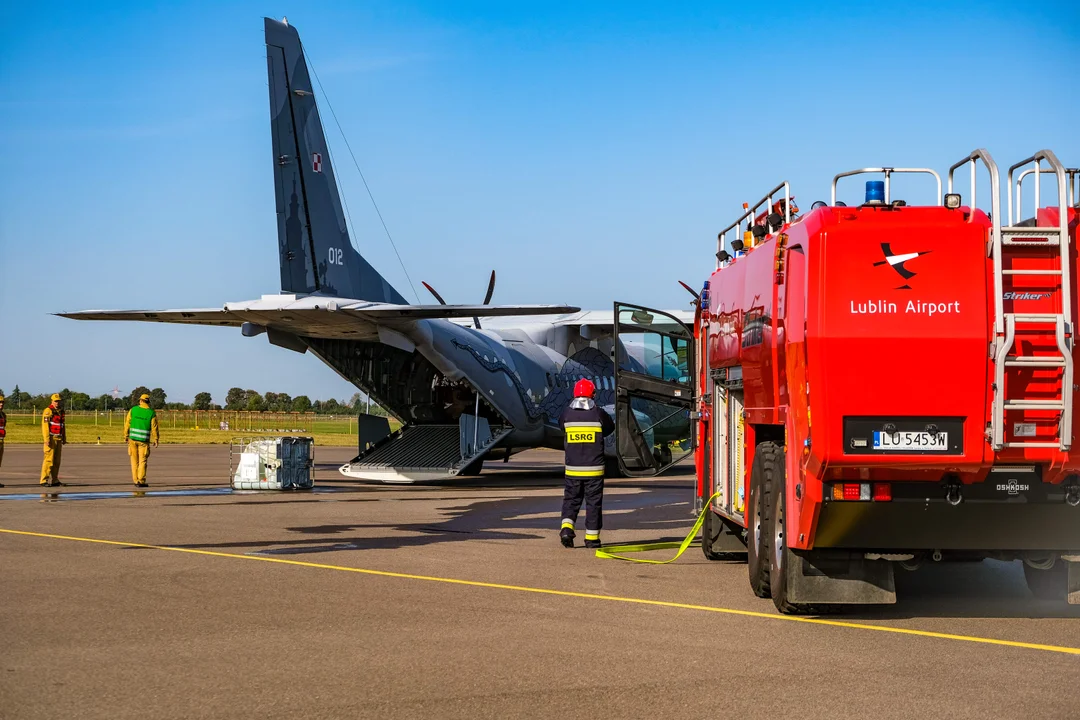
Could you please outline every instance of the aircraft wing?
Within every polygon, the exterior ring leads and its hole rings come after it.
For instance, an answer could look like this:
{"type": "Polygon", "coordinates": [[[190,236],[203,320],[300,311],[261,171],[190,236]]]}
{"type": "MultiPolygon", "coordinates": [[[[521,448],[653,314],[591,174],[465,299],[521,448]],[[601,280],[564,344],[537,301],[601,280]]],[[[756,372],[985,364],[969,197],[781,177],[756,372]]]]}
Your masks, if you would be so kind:
{"type": "Polygon", "coordinates": [[[150,310],[96,310],[56,313],[60,317],[79,320],[102,320],[156,322],[200,325],[241,326],[245,321],[242,317],[222,309],[204,309],[150,310]]]}
{"type": "Polygon", "coordinates": [[[423,319],[446,319],[479,317],[552,315],[579,312],[579,307],[560,305],[401,305],[316,296],[299,297],[288,295],[264,296],[261,300],[229,303],[220,309],[209,308],[162,310],[98,310],[58,313],[61,317],[78,320],[132,321],[239,327],[246,323],[305,336],[329,338],[355,337],[381,324],[391,325],[423,319]]]}
{"type": "MultiPolygon", "coordinates": [[[[615,319],[613,310],[592,310],[574,313],[554,320],[553,324],[557,326],[569,325],[578,326],[584,326],[610,329],[614,327],[615,319]]],[[[664,312],[673,316],[682,322],[689,325],[693,324],[695,315],[694,311],[680,310],[662,310],[664,312]]]]}

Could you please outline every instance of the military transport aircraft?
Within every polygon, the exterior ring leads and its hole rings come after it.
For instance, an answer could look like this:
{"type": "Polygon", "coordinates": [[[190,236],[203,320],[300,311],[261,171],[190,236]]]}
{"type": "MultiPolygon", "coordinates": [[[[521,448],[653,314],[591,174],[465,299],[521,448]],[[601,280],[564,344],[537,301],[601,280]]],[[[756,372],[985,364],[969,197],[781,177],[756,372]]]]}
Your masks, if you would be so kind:
{"type": "Polygon", "coordinates": [[[690,380],[694,365],[689,311],[662,312],[618,303],[612,311],[585,311],[565,305],[489,305],[495,278],[482,305],[449,305],[431,288],[438,305],[411,305],[352,247],[300,37],[293,26],[267,18],[265,22],[280,263],[281,293],[251,301],[226,303],[223,308],[150,311],[88,311],[59,314],[76,320],[118,320],[240,327],[245,338],[265,334],[272,345],[313,354],[370,396],[403,424],[399,430],[361,439],[361,454],[340,469],[347,476],[390,482],[436,481],[479,472],[483,459],[501,459],[528,447],[563,447],[557,419],[571,399],[574,382],[591,377],[598,390],[597,401],[617,418],[617,436],[609,440],[607,452],[628,474],[653,475],[688,455],[691,449],[690,380]]]}

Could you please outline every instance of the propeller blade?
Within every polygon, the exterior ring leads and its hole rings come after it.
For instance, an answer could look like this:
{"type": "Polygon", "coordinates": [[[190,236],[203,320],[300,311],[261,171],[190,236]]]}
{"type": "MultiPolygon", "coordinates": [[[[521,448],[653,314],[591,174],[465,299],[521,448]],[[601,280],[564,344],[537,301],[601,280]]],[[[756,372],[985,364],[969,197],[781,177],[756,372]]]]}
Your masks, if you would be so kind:
{"type": "Polygon", "coordinates": [[[444,305],[448,304],[441,296],[433,287],[426,282],[422,281],[422,285],[431,293],[440,304],[444,305]]]}
{"type": "Polygon", "coordinates": [[[700,296],[698,292],[697,292],[690,286],[684,282],[680,280],[679,283],[684,288],[692,295],[694,296],[695,300],[700,300],[700,296]]]}
{"type": "Polygon", "coordinates": [[[488,286],[487,291],[482,304],[486,305],[489,304],[492,298],[495,286],[496,279],[496,275],[495,270],[492,270],[488,286]]]}

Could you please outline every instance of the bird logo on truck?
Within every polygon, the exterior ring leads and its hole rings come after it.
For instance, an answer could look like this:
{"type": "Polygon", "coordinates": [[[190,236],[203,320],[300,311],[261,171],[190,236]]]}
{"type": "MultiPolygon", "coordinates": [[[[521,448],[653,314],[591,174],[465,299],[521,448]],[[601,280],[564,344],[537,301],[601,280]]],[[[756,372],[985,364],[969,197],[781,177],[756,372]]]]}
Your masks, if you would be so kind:
{"type": "MultiPolygon", "coordinates": [[[[905,280],[909,280],[917,274],[905,267],[906,263],[918,257],[929,253],[929,250],[901,254],[897,254],[892,251],[890,243],[881,243],[881,248],[884,255],[885,259],[874,263],[874,267],[888,264],[892,268],[905,280]]],[[[912,289],[907,284],[896,289],[912,289]]]]}

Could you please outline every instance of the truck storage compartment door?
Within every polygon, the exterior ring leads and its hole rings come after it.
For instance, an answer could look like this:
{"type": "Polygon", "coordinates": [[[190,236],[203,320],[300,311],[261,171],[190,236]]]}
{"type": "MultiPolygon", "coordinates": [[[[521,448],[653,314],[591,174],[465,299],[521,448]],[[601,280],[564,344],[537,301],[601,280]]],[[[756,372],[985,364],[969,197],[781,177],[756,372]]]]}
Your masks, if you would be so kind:
{"type": "Polygon", "coordinates": [[[695,392],[692,330],[675,318],[660,311],[615,302],[615,448],[621,470],[631,476],[652,476],[693,454],[695,435],[691,413],[695,392]]]}

